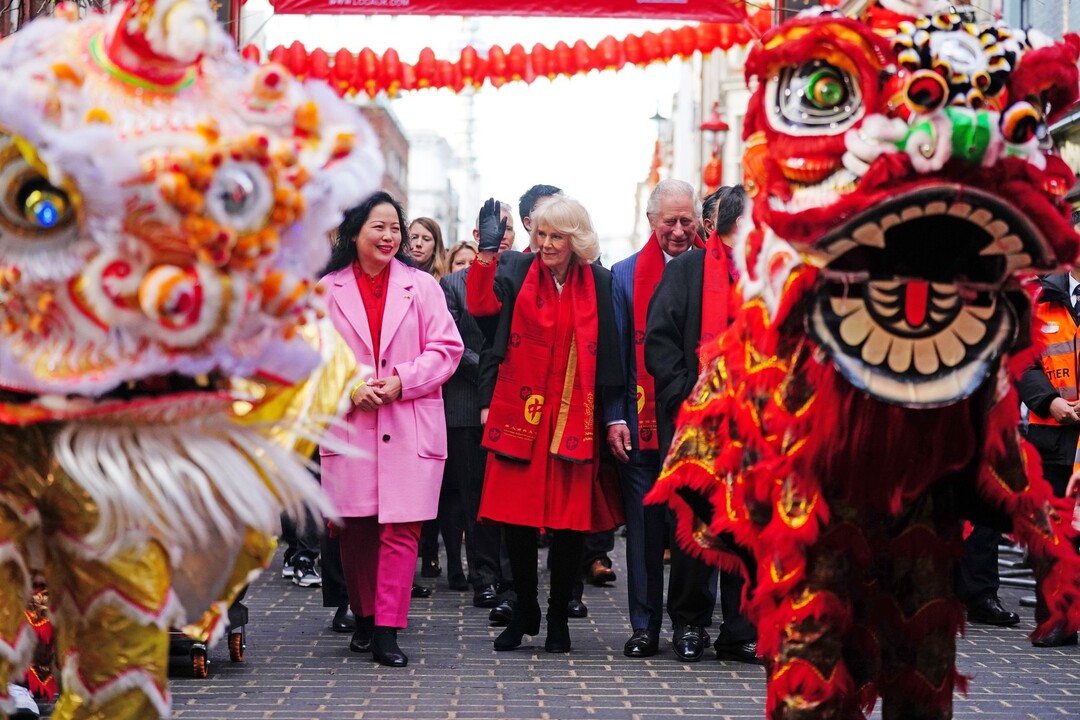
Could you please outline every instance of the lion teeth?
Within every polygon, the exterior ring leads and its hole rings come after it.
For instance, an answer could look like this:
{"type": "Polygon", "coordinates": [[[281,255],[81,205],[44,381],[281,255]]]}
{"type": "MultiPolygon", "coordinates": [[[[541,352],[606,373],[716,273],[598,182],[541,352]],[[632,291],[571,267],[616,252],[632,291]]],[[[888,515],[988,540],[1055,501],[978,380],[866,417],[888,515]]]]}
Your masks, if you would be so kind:
{"type": "Polygon", "coordinates": [[[868,223],[853,231],[852,236],[859,244],[883,249],[885,246],[885,237],[883,227],[873,223],[868,223]]]}

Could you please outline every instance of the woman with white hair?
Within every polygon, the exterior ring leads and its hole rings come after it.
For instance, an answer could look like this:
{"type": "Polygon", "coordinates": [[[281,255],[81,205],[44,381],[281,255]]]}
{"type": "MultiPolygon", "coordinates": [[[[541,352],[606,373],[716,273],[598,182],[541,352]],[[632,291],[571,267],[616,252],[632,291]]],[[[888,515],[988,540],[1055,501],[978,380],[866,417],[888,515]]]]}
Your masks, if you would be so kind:
{"type": "Polygon", "coordinates": [[[610,272],[596,264],[600,246],[585,208],[572,198],[558,194],[545,200],[532,211],[531,253],[503,252],[494,263],[502,231],[497,204],[489,200],[481,212],[479,254],[467,278],[468,312],[489,322],[480,321],[491,342],[481,366],[493,369],[481,390],[481,405],[488,408],[483,443],[489,454],[479,515],[480,521],[502,523],[518,598],[512,621],[494,642],[495,650],[512,650],[521,644],[523,635],[538,635],[541,616],[538,595],[536,528],[551,528],[551,589],[548,603],[545,651],[567,653],[571,647],[566,611],[582,555],[584,534],[612,529],[623,521],[617,486],[599,471],[598,409],[602,407],[600,394],[622,392],[622,367],[617,353],[610,272]]]}

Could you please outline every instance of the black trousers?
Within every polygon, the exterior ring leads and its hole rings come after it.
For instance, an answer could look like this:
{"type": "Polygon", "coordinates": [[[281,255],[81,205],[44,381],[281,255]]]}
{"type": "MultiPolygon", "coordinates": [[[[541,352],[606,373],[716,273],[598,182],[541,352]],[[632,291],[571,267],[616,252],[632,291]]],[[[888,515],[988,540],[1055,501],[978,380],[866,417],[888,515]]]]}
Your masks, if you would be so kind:
{"type": "Polygon", "coordinates": [[[477,590],[488,585],[501,585],[504,579],[500,563],[500,551],[502,543],[502,527],[477,523],[487,457],[487,452],[481,447],[483,426],[470,427],[448,427],[448,455],[444,473],[443,490],[450,486],[455,486],[461,502],[464,525],[465,553],[469,570],[467,581],[477,590]]]}
{"type": "Polygon", "coordinates": [[[999,594],[998,546],[1000,535],[997,531],[985,526],[974,526],[972,532],[964,541],[965,555],[958,564],[955,579],[955,588],[957,596],[962,602],[969,603],[999,594]]]}
{"type": "MultiPolygon", "coordinates": [[[[681,549],[676,539],[671,536],[670,541],[671,558],[667,607],[668,614],[677,634],[685,625],[711,626],[713,613],[715,607],[718,571],[701,560],[693,557],[681,549]]],[[[671,521],[671,528],[676,524],[671,521]]]]}
{"type": "Polygon", "coordinates": [[[452,438],[448,427],[448,453],[442,481],[437,513],[437,517],[424,523],[419,543],[419,555],[425,564],[438,559],[438,538],[441,533],[447,558],[446,570],[448,579],[455,579],[464,575],[461,557],[462,543],[466,530],[466,517],[461,490],[461,481],[453,474],[460,455],[469,452],[470,448],[463,447],[452,438]]]}
{"type": "MultiPolygon", "coordinates": [[[[566,607],[572,596],[574,581],[578,578],[585,537],[583,533],[565,530],[552,531],[549,552],[550,577],[549,612],[554,609],[555,613],[565,616],[566,607]]],[[[538,552],[535,528],[506,524],[503,528],[518,601],[522,606],[538,602],[538,552]]]]}

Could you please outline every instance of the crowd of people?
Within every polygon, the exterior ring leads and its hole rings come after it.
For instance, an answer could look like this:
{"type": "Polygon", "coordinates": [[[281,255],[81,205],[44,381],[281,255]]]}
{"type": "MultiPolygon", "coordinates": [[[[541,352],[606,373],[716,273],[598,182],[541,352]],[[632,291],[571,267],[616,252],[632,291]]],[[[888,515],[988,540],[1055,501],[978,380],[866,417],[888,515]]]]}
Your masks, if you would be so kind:
{"type": "MultiPolygon", "coordinates": [[[[738,275],[731,248],[745,217],[746,194],[741,186],[725,187],[700,200],[691,184],[670,178],[655,185],[645,209],[651,233],[638,252],[606,269],[599,261],[600,245],[586,208],[553,185],[536,185],[521,197],[517,210],[529,242],[518,251],[512,206],[491,198],[478,212],[472,238],[446,248],[439,223],[423,216],[408,223],[398,200],[380,192],[346,214],[335,239],[332,259],[323,280],[331,320],[366,373],[348,392],[352,408],[320,451],[321,482],[342,516],[325,533],[312,521],[303,532],[284,517],[285,575],[301,586],[322,586],[324,605],[334,608],[333,629],[352,633],[349,647],[391,667],[409,663],[397,635],[407,624],[410,598],[429,596],[431,588],[413,581],[418,560],[420,579],[445,575],[449,589],[473,593],[472,603],[503,629],[492,644],[496,651],[510,651],[545,627],[544,649],[554,654],[571,651],[569,619],[588,614],[581,594],[586,581],[600,586],[616,579],[610,557],[617,527],[624,526],[630,634],[623,649],[629,659],[657,654],[666,611],[675,656],[686,663],[702,659],[711,640],[717,658],[758,664],[755,628],[743,611],[744,581],[738,574],[717,571],[678,546],[667,507],[645,504],[673,437],[675,416],[699,377],[701,345],[723,331],[735,310],[727,300],[738,275]],[[548,548],[549,587],[542,607],[538,550],[548,548]],[[447,565],[439,563],[440,535],[447,565]],[[340,454],[343,445],[361,452],[340,454]]],[[[968,538],[968,556],[958,570],[957,589],[972,621],[1006,626],[1020,622],[997,598],[997,534],[977,526],[968,538]]],[[[1030,377],[1033,412],[1059,426],[1057,390],[1030,377]]],[[[1063,495],[1071,466],[1058,472],[1063,495]]],[[[1055,644],[1075,643],[1075,636],[1052,639],[1055,644]]]]}

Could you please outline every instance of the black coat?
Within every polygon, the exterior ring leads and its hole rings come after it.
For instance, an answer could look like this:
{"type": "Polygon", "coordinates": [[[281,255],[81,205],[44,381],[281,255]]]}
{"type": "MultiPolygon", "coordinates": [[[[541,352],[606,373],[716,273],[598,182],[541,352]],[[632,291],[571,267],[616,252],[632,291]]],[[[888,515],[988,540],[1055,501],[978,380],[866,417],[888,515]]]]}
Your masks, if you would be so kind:
{"type": "Polygon", "coordinates": [[[448,307],[464,343],[464,352],[456,371],[443,387],[443,396],[447,427],[480,427],[479,361],[486,339],[477,322],[466,310],[466,281],[468,268],[442,277],[440,284],[446,297],[448,307]]]}
{"type": "MultiPolygon", "coordinates": [[[[500,254],[495,279],[495,292],[502,304],[500,315],[487,318],[477,318],[478,324],[488,340],[480,360],[480,407],[489,407],[497,380],[498,366],[505,358],[509,340],[515,301],[533,261],[540,262],[539,255],[507,251],[500,254]]],[[[594,263],[589,266],[593,273],[596,291],[598,328],[596,374],[597,408],[601,408],[603,395],[621,392],[625,381],[618,353],[617,335],[611,298],[612,284],[610,271],[594,263]]]]}
{"type": "MultiPolygon", "coordinates": [[[[1027,439],[1039,452],[1043,463],[1072,466],[1074,461],[1080,436],[1080,426],[1064,426],[1032,424],[1027,429],[1027,439]]],[[[1050,417],[1049,404],[1060,395],[1045,375],[1040,364],[1036,363],[1023,374],[1017,385],[1020,398],[1032,413],[1042,418],[1050,417]]],[[[1072,312],[1074,319],[1079,317],[1069,301],[1068,274],[1062,273],[1041,278],[1043,289],[1038,304],[1047,303],[1067,306],[1072,312]]]]}
{"type": "Polygon", "coordinates": [[[647,312],[644,355],[646,369],[653,376],[656,401],[658,443],[661,456],[665,456],[673,439],[675,421],[681,403],[689,396],[697,382],[700,369],[698,358],[702,321],[702,301],[705,249],[694,249],[681,254],[666,265],[662,278],[650,300],[647,312]]]}

